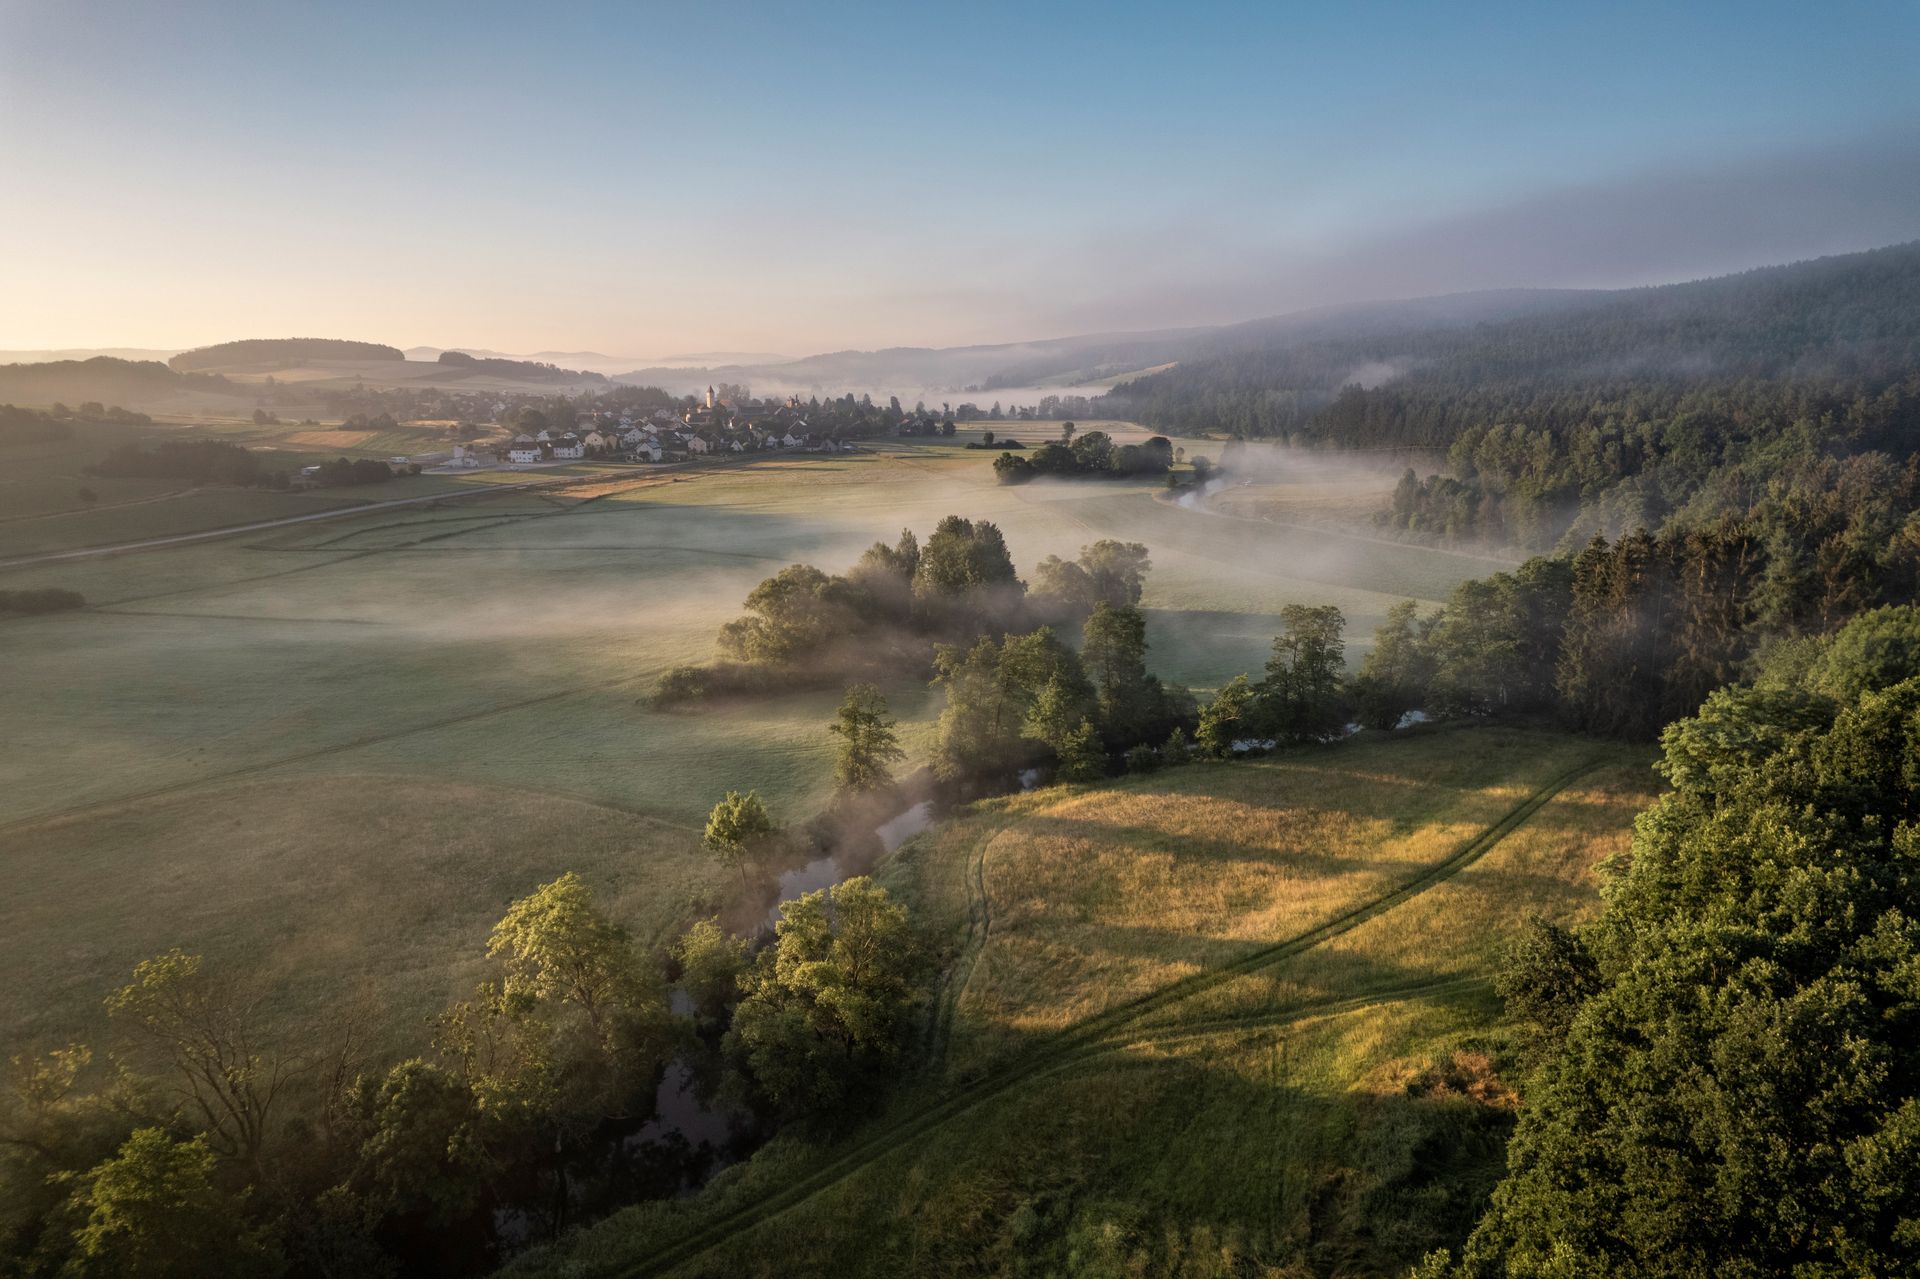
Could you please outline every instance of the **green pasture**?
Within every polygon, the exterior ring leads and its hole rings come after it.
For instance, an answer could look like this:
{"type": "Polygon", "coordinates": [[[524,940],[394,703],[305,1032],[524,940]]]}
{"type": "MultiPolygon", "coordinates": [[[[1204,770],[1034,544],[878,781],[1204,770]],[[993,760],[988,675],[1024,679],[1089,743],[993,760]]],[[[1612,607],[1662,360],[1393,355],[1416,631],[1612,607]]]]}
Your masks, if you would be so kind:
{"type": "MultiPolygon", "coordinates": [[[[461,503],[375,512],[173,548],[0,571],[5,588],[59,586],[83,592],[90,607],[75,613],[2,620],[0,847],[16,905],[4,931],[10,971],[26,973],[0,1004],[0,1041],[26,1046],[88,1031],[102,997],[142,958],[169,944],[206,950],[288,978],[282,1003],[290,1015],[360,973],[380,978],[395,1009],[434,1006],[511,895],[570,865],[635,904],[634,919],[685,918],[689,901],[722,891],[718,873],[687,853],[686,839],[724,789],[757,788],[785,821],[817,812],[830,788],[832,689],[685,713],[654,712],[642,699],[664,668],[713,656],[713,635],[756,581],[795,560],[842,569],[871,541],[957,513],[999,521],[1022,569],[1103,536],[1147,541],[1156,561],[1146,596],[1155,669],[1203,689],[1263,662],[1285,603],[1335,601],[1348,611],[1353,655],[1384,608],[1405,593],[1437,600],[1471,563],[1323,532],[1263,528],[1168,506],[1154,486],[1092,483],[1007,489],[993,482],[989,454],[945,442],[895,441],[852,456],[786,457],[625,477],[572,495],[485,491],[521,477],[487,473],[461,503]],[[450,821],[436,793],[458,794],[458,820],[499,838],[473,846],[489,874],[455,890],[427,873],[450,821]],[[398,927],[415,915],[434,921],[406,939],[407,961],[383,967],[363,947],[319,945],[314,930],[398,927]],[[286,873],[300,865],[329,866],[393,910],[365,915],[343,894],[286,873]],[[624,835],[584,837],[571,804],[640,824],[624,835]]],[[[0,523],[0,552],[69,541],[45,529],[67,519],[101,519],[79,543],[177,532],[128,508],[0,523]]],[[[911,746],[923,753],[938,701],[904,676],[889,689],[911,746]]],[[[243,503],[288,496],[225,491],[220,524],[261,516],[243,503]]]]}

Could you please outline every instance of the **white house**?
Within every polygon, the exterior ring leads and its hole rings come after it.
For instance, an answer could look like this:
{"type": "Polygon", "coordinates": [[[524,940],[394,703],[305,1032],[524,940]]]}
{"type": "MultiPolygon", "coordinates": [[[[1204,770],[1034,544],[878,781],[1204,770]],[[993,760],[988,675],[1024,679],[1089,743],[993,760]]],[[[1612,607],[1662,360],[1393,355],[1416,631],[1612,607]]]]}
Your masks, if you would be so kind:
{"type": "Polygon", "coordinates": [[[584,442],[577,440],[560,442],[553,445],[552,454],[555,460],[579,460],[585,457],[585,446],[584,442]]]}
{"type": "Polygon", "coordinates": [[[695,434],[686,440],[686,447],[690,453],[703,455],[709,453],[712,444],[703,436],[695,434]]]}
{"type": "Polygon", "coordinates": [[[543,458],[542,450],[538,447],[533,445],[516,445],[509,450],[508,459],[511,464],[528,464],[541,462],[543,458]]]}
{"type": "Polygon", "coordinates": [[[797,435],[790,429],[779,441],[784,446],[790,448],[798,447],[805,443],[806,437],[797,435]]]}

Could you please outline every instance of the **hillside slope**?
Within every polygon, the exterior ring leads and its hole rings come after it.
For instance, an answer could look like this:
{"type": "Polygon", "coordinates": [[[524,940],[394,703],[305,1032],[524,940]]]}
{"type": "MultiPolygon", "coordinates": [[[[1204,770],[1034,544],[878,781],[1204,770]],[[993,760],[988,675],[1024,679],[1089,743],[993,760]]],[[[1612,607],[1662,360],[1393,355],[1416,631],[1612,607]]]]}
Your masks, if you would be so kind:
{"type": "MultiPolygon", "coordinates": [[[[1348,443],[1354,416],[1389,417],[1400,402],[1470,394],[1518,399],[1520,392],[1606,387],[1630,381],[1641,387],[1695,387],[1764,379],[1840,382],[1875,389],[1920,368],[1920,242],[1661,287],[1541,298],[1535,313],[1442,321],[1421,317],[1421,303],[1381,309],[1366,328],[1342,333],[1329,326],[1263,321],[1217,337],[1214,349],[1117,388],[1102,401],[1103,411],[1171,430],[1224,430],[1247,435],[1303,434],[1348,443]],[[1343,386],[1374,386],[1372,402],[1328,414],[1343,386]]],[[[1446,444],[1447,437],[1391,440],[1397,444],[1446,444]]]]}

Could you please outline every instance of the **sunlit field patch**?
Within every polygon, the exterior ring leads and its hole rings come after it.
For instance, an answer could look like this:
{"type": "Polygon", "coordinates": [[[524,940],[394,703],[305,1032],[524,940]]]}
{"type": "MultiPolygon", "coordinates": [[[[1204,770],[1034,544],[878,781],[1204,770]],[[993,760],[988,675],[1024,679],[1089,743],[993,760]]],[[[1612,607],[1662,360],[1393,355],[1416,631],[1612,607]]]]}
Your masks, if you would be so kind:
{"type": "Polygon", "coordinates": [[[1101,1264],[1118,1273],[1393,1275],[1469,1229],[1500,1170],[1515,1109],[1511,1030],[1486,983],[1498,951],[1534,913],[1567,924],[1596,910],[1595,864],[1619,851],[1654,786],[1648,751],[1539,731],[1480,727],[1375,737],[1248,762],[1196,765],[1111,786],[1041,791],[991,802],[909,845],[885,876],[951,944],[929,1046],[930,1070],[863,1130],[818,1143],[785,1138],[690,1202],[641,1205],[515,1267],[516,1274],[556,1274],[639,1261],[688,1236],[705,1243],[673,1275],[1016,1273],[1101,1264]],[[1306,934],[1385,895],[1393,904],[1306,949],[1131,1017],[1122,1002],[1306,934]],[[776,1213],[751,1207],[825,1168],[815,1190],[776,1213]],[[1420,880],[1465,848],[1481,850],[1452,871],[1420,880]],[[943,1097],[983,1096],[941,1112],[943,1097]]]}

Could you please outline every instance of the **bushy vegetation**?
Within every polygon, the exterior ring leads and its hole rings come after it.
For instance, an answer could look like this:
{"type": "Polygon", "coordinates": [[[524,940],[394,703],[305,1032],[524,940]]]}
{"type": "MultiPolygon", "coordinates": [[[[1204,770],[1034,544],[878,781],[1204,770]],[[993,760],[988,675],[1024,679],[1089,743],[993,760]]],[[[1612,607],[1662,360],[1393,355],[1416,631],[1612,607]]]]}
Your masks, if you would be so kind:
{"type": "MultiPolygon", "coordinates": [[[[393,478],[395,472],[388,463],[375,459],[349,459],[342,457],[320,464],[311,477],[318,484],[324,487],[331,487],[384,482],[393,478]]],[[[412,469],[417,473],[417,466],[412,469]]]]}
{"type": "MultiPolygon", "coordinates": [[[[1046,443],[1028,452],[1004,452],[994,461],[994,472],[1002,484],[1020,484],[1043,478],[1117,478],[1166,475],[1174,463],[1174,450],[1170,441],[1158,434],[1139,444],[1116,445],[1106,432],[1095,430],[1076,434],[1075,423],[1065,422],[1060,439],[1046,443]]],[[[1011,442],[1003,447],[1023,447],[1011,442]]]]}
{"type": "MultiPolygon", "coordinates": [[[[703,697],[818,683],[823,677],[882,672],[926,675],[946,694],[931,762],[937,776],[961,790],[1009,778],[1026,766],[1051,765],[1069,780],[1090,781],[1108,774],[1129,750],[1193,729],[1194,699],[1147,672],[1144,618],[1137,607],[1151,564],[1144,545],[1105,540],[1088,545],[1075,562],[1049,556],[1039,564],[1032,589],[1018,577],[1000,530],[991,523],[948,516],[923,545],[909,529],[892,545],[876,542],[845,576],[830,576],[808,565],[792,565],[758,585],[747,598],[748,614],[722,628],[720,644],[736,661],[668,671],[653,693],[657,705],[673,705],[703,697]],[[1081,630],[1078,652],[1061,636],[1081,630]]],[[[850,701],[836,730],[852,742],[871,729],[844,717],[874,714],[850,701]]],[[[842,787],[861,789],[854,779],[872,770],[873,760],[854,765],[842,758],[842,787]]]]}
{"type": "Polygon", "coordinates": [[[512,902],[487,942],[490,976],[441,1015],[418,1055],[383,1062],[371,1054],[356,1016],[335,1017],[285,1041],[265,1033],[252,981],[176,949],[141,964],[110,1000],[120,1072],[102,1076],[85,1046],[12,1061],[13,1083],[0,1117],[0,1262],[23,1276],[356,1275],[472,1275],[492,1268],[509,1242],[552,1235],[575,1213],[593,1213],[658,1180],[685,1152],[622,1141],[651,1110],[653,1089],[668,1059],[706,1038],[727,1068],[727,1091],[771,1120],[799,1120],[870,1097],[924,993],[924,953],[903,909],[868,879],[856,879],[786,904],[773,941],[759,955],[705,923],[673,948],[694,1000],[693,1021],[669,1014],[662,957],[640,946],[571,872],[512,902]]]}
{"type": "Polygon", "coordinates": [[[1022,631],[1042,622],[1065,627],[1079,626],[1102,601],[1128,608],[1138,603],[1150,563],[1143,545],[1106,540],[1085,547],[1077,562],[1050,556],[1038,566],[1033,588],[1019,578],[1002,533],[993,523],[948,515],[923,544],[909,529],[893,545],[877,541],[847,573],[833,576],[807,564],[793,564],[757,585],[746,599],[747,614],[721,628],[718,645],[731,661],[670,670],[655,689],[656,705],[675,705],[708,697],[839,682],[848,677],[875,674],[931,674],[938,644],[969,642],[973,637],[1022,631]]]}

